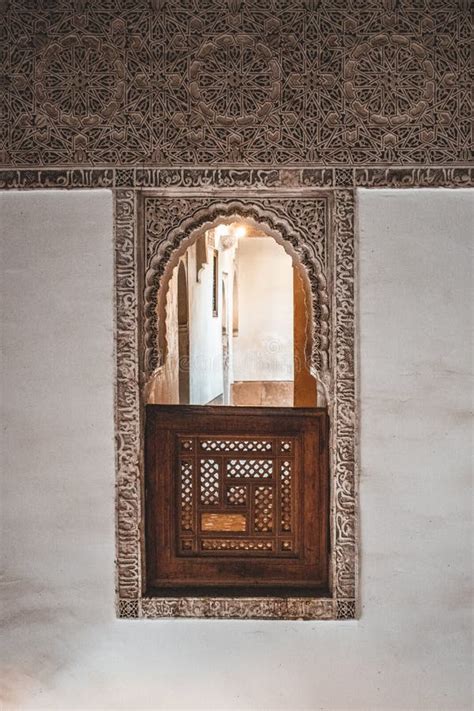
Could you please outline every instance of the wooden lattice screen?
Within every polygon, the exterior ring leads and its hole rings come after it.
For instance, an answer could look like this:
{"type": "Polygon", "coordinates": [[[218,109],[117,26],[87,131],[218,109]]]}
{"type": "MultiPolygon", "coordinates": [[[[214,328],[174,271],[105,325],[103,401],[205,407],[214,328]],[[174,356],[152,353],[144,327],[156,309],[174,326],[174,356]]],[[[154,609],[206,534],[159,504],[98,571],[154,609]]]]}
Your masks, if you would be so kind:
{"type": "Polygon", "coordinates": [[[146,441],[147,577],[149,590],[156,594],[171,589],[219,589],[228,594],[230,588],[249,588],[252,592],[290,589],[309,594],[326,591],[328,578],[328,424],[324,409],[243,408],[158,406],[148,406],[146,441]]]}

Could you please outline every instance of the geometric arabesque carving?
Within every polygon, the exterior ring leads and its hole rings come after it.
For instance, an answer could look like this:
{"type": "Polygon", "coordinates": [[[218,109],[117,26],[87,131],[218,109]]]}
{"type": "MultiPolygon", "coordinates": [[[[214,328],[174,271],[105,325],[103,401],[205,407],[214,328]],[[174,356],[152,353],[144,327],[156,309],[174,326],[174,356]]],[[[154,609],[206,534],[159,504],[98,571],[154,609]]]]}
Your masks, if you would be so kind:
{"type": "Polygon", "coordinates": [[[7,167],[229,165],[450,165],[470,160],[470,3],[466,0],[364,0],[203,0],[197,3],[180,0],[119,0],[115,2],[3,0],[1,21],[6,41],[0,84],[6,114],[0,137],[0,165],[7,167]]]}

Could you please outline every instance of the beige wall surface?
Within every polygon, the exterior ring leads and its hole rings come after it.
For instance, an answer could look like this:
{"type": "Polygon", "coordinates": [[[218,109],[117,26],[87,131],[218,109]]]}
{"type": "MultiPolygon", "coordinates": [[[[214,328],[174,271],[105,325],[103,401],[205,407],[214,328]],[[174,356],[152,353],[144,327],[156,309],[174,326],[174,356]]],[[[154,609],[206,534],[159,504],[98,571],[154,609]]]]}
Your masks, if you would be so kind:
{"type": "Polygon", "coordinates": [[[293,272],[291,259],[280,245],[271,237],[250,237],[240,239],[237,253],[239,292],[239,334],[234,340],[234,380],[239,381],[289,381],[293,379],[293,272]]]}
{"type": "Polygon", "coordinates": [[[136,621],[114,619],[113,287],[112,196],[107,191],[3,193],[0,197],[0,224],[3,254],[2,303],[3,572],[1,591],[4,601],[1,631],[4,709],[349,709],[356,710],[407,709],[451,711],[470,709],[470,459],[471,359],[468,334],[472,318],[472,199],[466,191],[361,191],[358,196],[360,242],[361,504],[361,620],[346,622],[283,622],[182,620],[136,621]]]}

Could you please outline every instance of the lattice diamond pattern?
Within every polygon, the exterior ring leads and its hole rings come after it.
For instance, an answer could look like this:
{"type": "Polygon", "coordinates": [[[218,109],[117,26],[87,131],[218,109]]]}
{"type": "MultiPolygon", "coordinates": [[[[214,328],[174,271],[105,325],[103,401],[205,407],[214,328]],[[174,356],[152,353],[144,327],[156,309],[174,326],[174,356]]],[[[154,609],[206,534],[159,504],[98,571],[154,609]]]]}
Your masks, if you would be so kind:
{"type": "Polygon", "coordinates": [[[202,541],[202,550],[213,551],[273,551],[273,541],[268,541],[249,540],[241,539],[219,539],[215,540],[207,539],[202,541]]]}
{"type": "Polygon", "coordinates": [[[256,531],[261,532],[271,532],[273,528],[273,487],[257,487],[255,491],[255,501],[254,505],[255,509],[255,517],[254,526],[256,531]]]}
{"type": "Polygon", "coordinates": [[[247,488],[244,486],[229,486],[227,489],[226,499],[227,503],[231,505],[242,506],[246,505],[247,501],[247,488]]]}
{"type": "Polygon", "coordinates": [[[281,498],[280,505],[281,519],[280,523],[282,532],[291,532],[291,522],[292,518],[291,511],[291,503],[292,485],[291,480],[292,468],[292,464],[289,460],[285,460],[281,463],[280,472],[280,486],[281,498]]]}
{"type": "Polygon", "coordinates": [[[297,439],[293,437],[227,437],[194,435],[178,437],[179,447],[181,518],[180,554],[194,556],[200,551],[217,554],[258,552],[262,555],[289,555],[297,550],[295,531],[292,520],[294,514],[292,504],[292,472],[297,439]],[[213,508],[214,517],[211,528],[203,523],[203,512],[213,508]],[[198,474],[198,496],[193,497],[194,471],[198,474]],[[245,528],[234,528],[236,515],[242,519],[245,528]],[[235,457],[235,452],[243,452],[239,458],[235,457]],[[197,530],[194,530],[195,520],[199,521],[197,530]]]}
{"type": "Polygon", "coordinates": [[[181,438],[181,450],[184,452],[192,452],[193,450],[193,440],[191,439],[181,438]]]}
{"type": "Polygon", "coordinates": [[[210,439],[208,440],[201,441],[201,449],[208,451],[231,452],[237,451],[242,453],[253,452],[270,452],[274,446],[270,440],[246,440],[238,439],[230,440],[210,439]]]}
{"type": "Polygon", "coordinates": [[[181,503],[181,527],[183,531],[192,531],[193,527],[193,464],[189,461],[181,461],[181,495],[180,499],[181,503]]]}
{"type": "Polygon", "coordinates": [[[270,478],[273,474],[273,460],[269,459],[230,459],[227,463],[226,473],[228,477],[241,478],[270,478]]]}
{"type": "Polygon", "coordinates": [[[219,463],[213,459],[206,459],[200,461],[200,502],[204,505],[215,505],[219,503],[219,463]]]}

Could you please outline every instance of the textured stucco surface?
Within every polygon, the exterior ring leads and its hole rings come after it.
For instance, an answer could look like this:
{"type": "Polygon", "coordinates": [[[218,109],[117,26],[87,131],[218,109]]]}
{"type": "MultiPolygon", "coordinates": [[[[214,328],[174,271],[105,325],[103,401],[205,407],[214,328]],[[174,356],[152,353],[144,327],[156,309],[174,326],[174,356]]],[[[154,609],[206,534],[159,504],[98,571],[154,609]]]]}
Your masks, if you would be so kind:
{"type": "Polygon", "coordinates": [[[4,559],[2,653],[5,708],[29,709],[254,708],[307,709],[436,709],[451,711],[470,708],[470,655],[469,612],[471,495],[470,459],[471,359],[468,334],[472,320],[472,196],[466,191],[361,191],[358,195],[360,246],[361,544],[362,618],[357,622],[304,623],[179,620],[121,621],[114,618],[113,306],[112,197],[107,191],[5,193],[0,196],[2,248],[3,434],[2,551],[4,559]]]}

